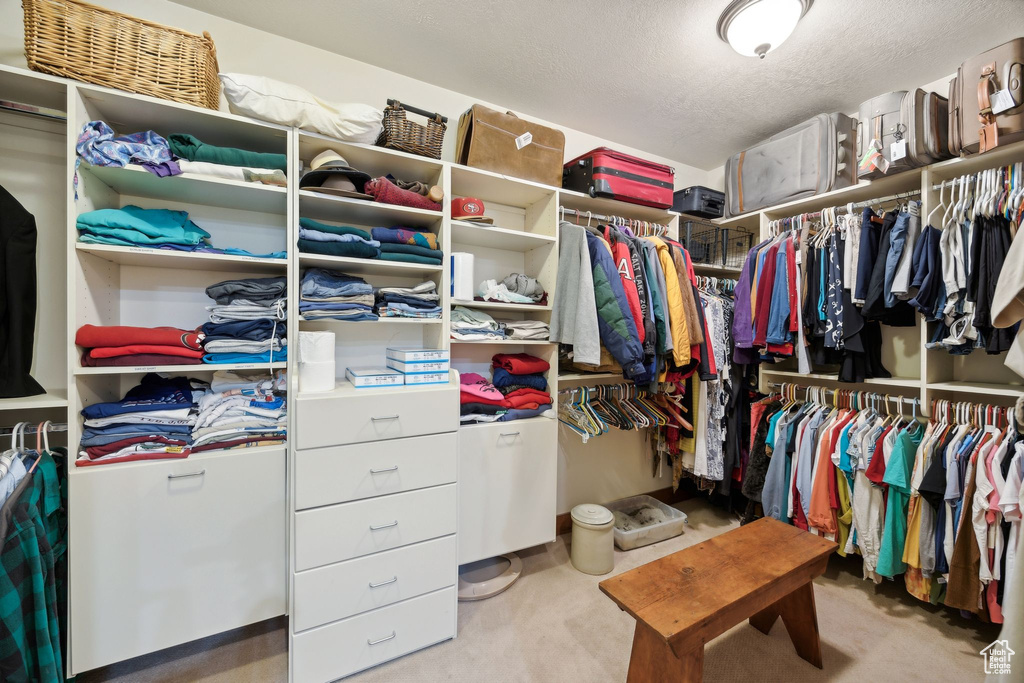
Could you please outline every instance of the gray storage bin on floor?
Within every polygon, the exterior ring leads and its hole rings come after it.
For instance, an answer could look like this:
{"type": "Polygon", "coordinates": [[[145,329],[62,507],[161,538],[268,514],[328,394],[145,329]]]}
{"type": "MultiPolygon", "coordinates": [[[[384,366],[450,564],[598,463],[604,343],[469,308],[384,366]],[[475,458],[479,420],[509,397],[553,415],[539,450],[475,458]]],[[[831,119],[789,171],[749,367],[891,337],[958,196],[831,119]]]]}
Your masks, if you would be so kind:
{"type": "Polygon", "coordinates": [[[686,514],[647,495],[638,495],[616,501],[604,506],[614,514],[614,535],[615,545],[621,550],[627,550],[666,540],[682,534],[687,518],[686,514]],[[630,525],[637,525],[633,528],[623,528],[624,515],[635,519],[629,520],[630,525]],[[641,516],[640,521],[636,520],[634,516],[641,516]]]}

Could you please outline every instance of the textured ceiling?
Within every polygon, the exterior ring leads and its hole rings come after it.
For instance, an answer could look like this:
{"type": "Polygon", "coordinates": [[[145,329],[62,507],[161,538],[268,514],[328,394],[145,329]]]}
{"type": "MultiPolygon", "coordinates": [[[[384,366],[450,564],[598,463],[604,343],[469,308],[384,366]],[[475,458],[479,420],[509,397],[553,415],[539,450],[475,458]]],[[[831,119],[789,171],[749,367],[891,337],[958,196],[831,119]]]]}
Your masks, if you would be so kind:
{"type": "Polygon", "coordinates": [[[472,0],[292,0],[174,0],[181,4],[542,118],[705,169],[718,167],[730,154],[819,112],[855,111],[861,101],[884,92],[928,83],[953,72],[963,59],[1024,33],[1024,0],[817,0],[788,41],[763,60],[741,57],[716,37],[716,21],[729,0],[472,0]]]}

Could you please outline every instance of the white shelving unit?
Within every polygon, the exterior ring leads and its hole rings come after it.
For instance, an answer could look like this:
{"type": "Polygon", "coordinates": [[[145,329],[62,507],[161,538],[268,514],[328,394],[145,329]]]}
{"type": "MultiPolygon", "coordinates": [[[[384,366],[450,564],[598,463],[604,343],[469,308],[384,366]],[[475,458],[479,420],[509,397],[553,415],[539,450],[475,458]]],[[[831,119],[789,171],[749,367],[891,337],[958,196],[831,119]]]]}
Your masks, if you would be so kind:
{"type": "MultiPolygon", "coordinates": [[[[927,349],[926,345],[934,331],[934,323],[925,323],[919,314],[916,327],[896,328],[882,325],[882,363],[894,376],[890,378],[873,378],[859,384],[839,383],[835,374],[816,370],[808,374],[798,372],[793,361],[761,367],[761,390],[767,390],[767,381],[818,385],[880,392],[919,398],[923,415],[929,413],[931,401],[936,399],[1009,405],[1024,393],[1024,380],[1004,366],[1005,354],[991,356],[979,349],[966,356],[952,356],[944,349],[927,349]]],[[[931,189],[935,184],[967,174],[1024,160],[1024,142],[997,148],[985,154],[952,159],[887,177],[861,182],[851,187],[716,221],[720,225],[754,228],[764,240],[768,221],[795,215],[915,190],[921,192],[923,221],[939,200],[939,191],[931,189]]]]}

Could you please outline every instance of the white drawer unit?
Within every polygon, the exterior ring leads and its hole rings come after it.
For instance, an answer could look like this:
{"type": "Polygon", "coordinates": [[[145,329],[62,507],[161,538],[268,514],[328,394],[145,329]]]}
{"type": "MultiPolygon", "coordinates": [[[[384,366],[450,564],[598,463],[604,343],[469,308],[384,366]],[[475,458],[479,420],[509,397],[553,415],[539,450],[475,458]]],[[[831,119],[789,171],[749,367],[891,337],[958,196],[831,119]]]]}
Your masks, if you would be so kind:
{"type": "Polygon", "coordinates": [[[406,387],[358,390],[347,386],[329,395],[318,397],[304,397],[300,394],[297,400],[295,447],[305,449],[440,433],[452,431],[458,420],[459,405],[457,384],[453,383],[445,387],[428,386],[421,389],[406,387]]]}
{"type": "Polygon", "coordinates": [[[453,484],[296,512],[295,517],[295,546],[294,569],[298,572],[454,533],[456,529],[456,488],[453,484]]]}
{"type": "Polygon", "coordinates": [[[415,438],[401,439],[296,451],[295,507],[299,510],[456,482],[457,466],[457,440],[455,432],[415,438]]]}
{"type": "Polygon", "coordinates": [[[294,635],[291,651],[294,683],[322,683],[340,678],[453,637],[455,633],[456,615],[456,601],[455,588],[451,587],[318,628],[294,635]]]}
{"type": "Polygon", "coordinates": [[[295,590],[292,611],[293,629],[299,632],[454,585],[457,579],[456,546],[455,535],[443,537],[295,574],[295,590]]]}
{"type": "Polygon", "coordinates": [[[207,455],[196,454],[184,460],[150,461],[79,469],[70,474],[70,588],[74,608],[70,611],[72,664],[75,671],[85,671],[286,613],[285,448],[253,448],[207,455]]]}
{"type": "Polygon", "coordinates": [[[557,422],[549,419],[531,419],[520,421],[477,425],[459,430],[459,563],[464,564],[548,542],[555,538],[557,460],[556,444],[557,422]]]}

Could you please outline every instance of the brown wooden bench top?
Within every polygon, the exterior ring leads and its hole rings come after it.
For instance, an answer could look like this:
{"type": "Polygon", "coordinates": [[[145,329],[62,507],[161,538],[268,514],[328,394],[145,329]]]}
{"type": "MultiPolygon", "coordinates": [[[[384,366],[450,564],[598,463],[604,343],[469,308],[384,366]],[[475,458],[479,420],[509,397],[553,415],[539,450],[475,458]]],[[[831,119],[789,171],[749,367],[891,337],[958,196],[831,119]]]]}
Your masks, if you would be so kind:
{"type": "Polygon", "coordinates": [[[773,519],[764,518],[603,581],[598,585],[616,604],[662,637],[677,655],[704,644],[741,622],[763,611],[823,573],[829,556],[837,547],[836,543],[773,519]]]}

